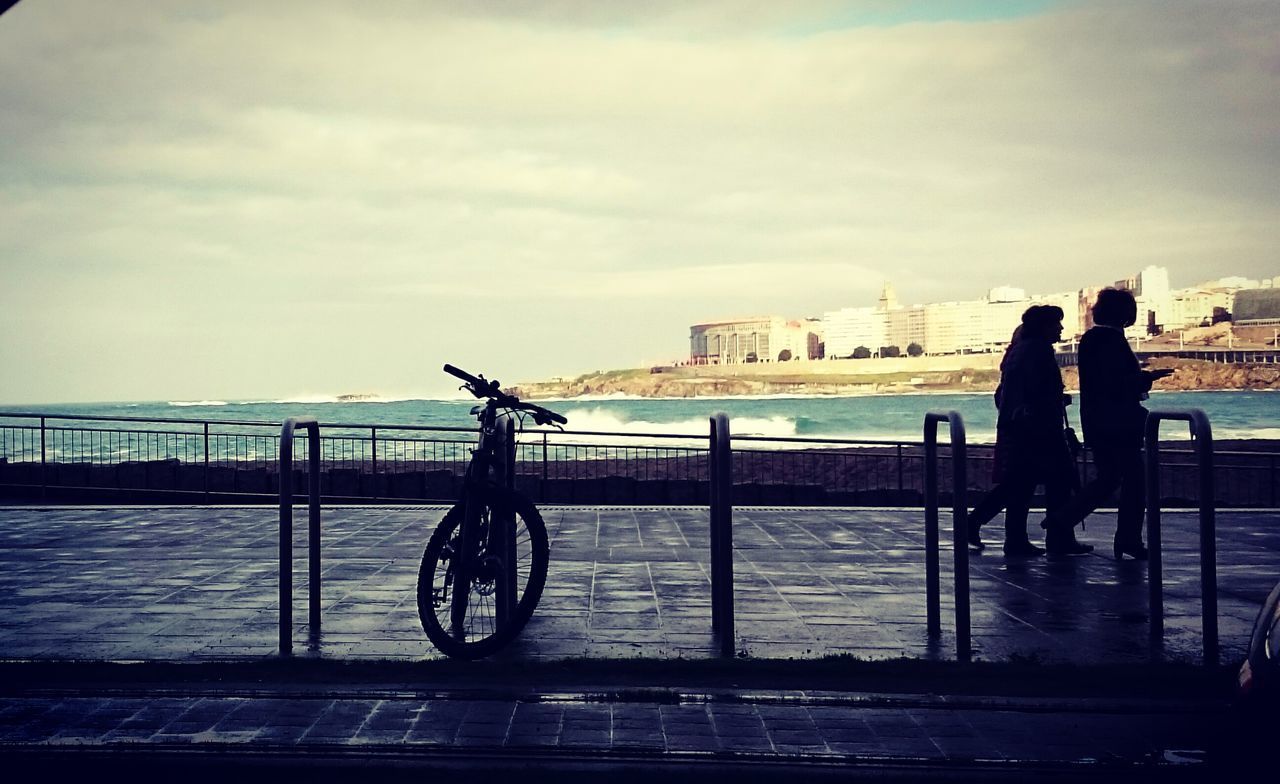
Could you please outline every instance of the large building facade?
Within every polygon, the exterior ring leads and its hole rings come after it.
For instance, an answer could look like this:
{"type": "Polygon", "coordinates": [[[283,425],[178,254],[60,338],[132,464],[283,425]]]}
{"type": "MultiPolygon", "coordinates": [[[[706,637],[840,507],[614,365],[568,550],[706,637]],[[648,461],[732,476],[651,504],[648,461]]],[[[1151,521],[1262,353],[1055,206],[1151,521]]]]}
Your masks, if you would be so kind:
{"type": "Polygon", "coordinates": [[[776,316],[729,320],[693,325],[690,329],[690,363],[695,364],[738,364],[814,358],[821,339],[821,324],[813,320],[790,320],[776,316]]]}
{"type": "Polygon", "coordinates": [[[1079,322],[1079,299],[1076,292],[1028,297],[1023,290],[1009,287],[993,288],[985,299],[936,303],[904,307],[897,305],[888,283],[876,307],[847,308],[826,313],[823,320],[826,339],[825,356],[834,359],[851,357],[862,346],[874,353],[891,346],[905,354],[913,343],[929,354],[979,353],[1000,350],[1007,344],[1013,331],[1020,323],[1022,313],[1032,304],[1053,304],[1063,308],[1067,335],[1077,334],[1079,322]]]}
{"type": "Polygon", "coordinates": [[[1233,319],[1235,324],[1242,326],[1261,326],[1280,327],[1280,288],[1259,288],[1239,291],[1234,295],[1233,308],[1233,319]]]}

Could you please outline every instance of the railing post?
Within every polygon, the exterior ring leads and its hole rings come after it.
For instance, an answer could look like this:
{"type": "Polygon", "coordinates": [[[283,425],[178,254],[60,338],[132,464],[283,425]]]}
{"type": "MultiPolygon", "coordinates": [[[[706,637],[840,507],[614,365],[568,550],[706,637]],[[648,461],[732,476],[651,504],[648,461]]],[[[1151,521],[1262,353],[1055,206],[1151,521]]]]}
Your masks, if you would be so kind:
{"type": "Polygon", "coordinates": [[[927,414],[924,435],[925,462],[924,471],[925,538],[926,605],[927,633],[934,636],[941,635],[940,611],[938,511],[937,448],[936,420],[932,414],[927,414]]]}
{"type": "Polygon", "coordinates": [[[725,413],[717,413],[711,419],[710,506],[712,591],[712,610],[713,630],[719,638],[721,655],[732,657],[735,653],[734,590],[732,528],[732,456],[729,419],[725,413]]]}
{"type": "Polygon", "coordinates": [[[209,492],[209,422],[203,422],[203,486],[204,502],[206,505],[210,503],[209,492]]]}
{"type": "Polygon", "coordinates": [[[293,432],[297,421],[291,418],[283,423],[279,450],[280,472],[280,482],[278,548],[279,619],[278,634],[278,648],[280,656],[290,656],[292,652],[292,567],[293,481],[292,470],[293,448],[293,432]]]}
{"type": "MultiPolygon", "coordinates": [[[[308,424],[309,436],[308,440],[309,532],[308,538],[309,550],[308,562],[309,570],[309,637],[313,645],[318,645],[321,627],[321,519],[320,464],[321,448],[318,424],[312,421],[308,424]]],[[[292,466],[289,473],[292,478],[292,466]]]]}
{"type": "Polygon", "coordinates": [[[970,659],[971,653],[970,620],[970,595],[967,532],[967,448],[964,424],[959,414],[954,412],[949,416],[953,472],[952,498],[954,593],[956,624],[956,641],[957,659],[962,662],[970,659]]]}
{"type": "Polygon", "coordinates": [[[897,467],[898,499],[898,503],[903,503],[903,497],[905,490],[904,474],[903,455],[903,445],[900,443],[896,445],[897,467]]]}
{"type": "Polygon", "coordinates": [[[307,428],[309,443],[309,508],[308,549],[309,637],[313,644],[318,644],[321,618],[321,548],[320,491],[319,472],[321,455],[319,429],[315,418],[288,418],[282,425],[279,454],[280,515],[279,534],[279,618],[278,643],[280,656],[292,655],[292,597],[293,591],[292,568],[293,520],[293,448],[295,431],[298,426],[307,428]]]}
{"type": "Polygon", "coordinates": [[[712,627],[713,633],[718,634],[721,628],[721,622],[718,590],[720,582],[718,553],[719,537],[719,528],[718,521],[720,504],[719,463],[718,417],[713,415],[709,421],[708,480],[709,514],[709,523],[712,627]]]}
{"type": "Polygon", "coordinates": [[[1274,454],[1268,458],[1269,467],[1268,472],[1268,476],[1270,488],[1270,505],[1273,509],[1277,507],[1277,485],[1276,468],[1277,462],[1274,454]]]}
{"type": "Polygon", "coordinates": [[[46,438],[46,419],[42,416],[40,420],[41,461],[41,499],[44,500],[47,494],[47,461],[46,438]]]}
{"type": "Polygon", "coordinates": [[[936,424],[946,421],[949,425],[952,466],[953,577],[956,633],[956,653],[958,661],[969,661],[971,657],[971,624],[967,535],[967,464],[966,433],[962,418],[958,412],[928,412],[925,419],[925,522],[927,630],[931,636],[941,634],[939,561],[937,447],[936,424]]]}
{"type": "Polygon", "coordinates": [[[372,490],[372,500],[377,501],[379,497],[378,492],[378,482],[377,478],[378,472],[377,431],[377,427],[372,427],[371,432],[372,466],[372,474],[371,478],[372,490]]]}
{"type": "Polygon", "coordinates": [[[1199,473],[1199,537],[1200,553],[1203,654],[1205,666],[1217,666],[1219,651],[1217,608],[1215,492],[1213,469],[1213,438],[1209,420],[1200,409],[1190,409],[1183,411],[1151,411],[1145,427],[1146,466],[1149,606],[1151,638],[1156,642],[1163,637],[1164,627],[1161,521],[1159,430],[1160,423],[1165,420],[1187,421],[1196,446],[1197,465],[1199,473]]]}
{"type": "Polygon", "coordinates": [[[1216,507],[1212,427],[1202,410],[1193,409],[1191,422],[1196,443],[1200,477],[1199,497],[1199,508],[1201,563],[1202,625],[1205,662],[1207,666],[1217,666],[1219,653],[1216,560],[1216,507]]]}

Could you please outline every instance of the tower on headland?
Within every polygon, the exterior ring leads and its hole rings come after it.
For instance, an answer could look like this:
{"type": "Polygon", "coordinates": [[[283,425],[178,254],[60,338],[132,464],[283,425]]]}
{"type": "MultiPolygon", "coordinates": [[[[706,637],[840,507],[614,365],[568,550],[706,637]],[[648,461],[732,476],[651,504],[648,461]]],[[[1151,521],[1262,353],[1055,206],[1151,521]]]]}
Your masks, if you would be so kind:
{"type": "Polygon", "coordinates": [[[878,305],[877,310],[882,311],[895,310],[900,307],[894,286],[889,282],[885,281],[882,288],[882,292],[878,301],[878,305]]]}

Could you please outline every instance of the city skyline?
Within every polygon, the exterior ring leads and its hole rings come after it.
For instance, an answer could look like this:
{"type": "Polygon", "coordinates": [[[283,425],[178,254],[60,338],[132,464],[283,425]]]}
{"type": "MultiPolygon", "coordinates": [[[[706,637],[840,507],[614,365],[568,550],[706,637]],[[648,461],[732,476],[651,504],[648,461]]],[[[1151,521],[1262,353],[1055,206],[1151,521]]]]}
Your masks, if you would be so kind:
{"type": "Polygon", "coordinates": [[[725,2],[533,5],[340,2],[163,4],[21,1],[0,16],[0,130],[0,367],[0,403],[285,398],[369,392],[397,398],[451,393],[444,361],[513,382],[684,357],[683,326],[718,313],[820,313],[876,297],[883,279],[893,280],[902,301],[943,301],[959,288],[987,291],[1019,271],[1036,291],[1056,291],[1159,263],[1175,278],[1274,274],[1280,205],[1279,4],[1076,0],[809,0],[777,7],[725,2]]]}
{"type": "MultiPolygon", "coordinates": [[[[950,354],[994,351],[1006,346],[1025,309],[1032,305],[1054,305],[1063,311],[1063,342],[1073,342],[1091,326],[1090,308],[1098,292],[1110,287],[1129,290],[1136,296],[1137,318],[1125,333],[1137,342],[1150,335],[1211,324],[1230,319],[1237,292],[1280,290],[1280,275],[1254,279],[1230,275],[1174,289],[1167,268],[1152,265],[1112,281],[1058,292],[1030,292],[1007,281],[977,299],[956,299],[903,305],[891,281],[885,281],[875,306],[860,304],[829,311],[818,317],[791,318],[781,314],[701,321],[689,327],[689,362],[695,364],[728,364],[798,360],[844,359],[879,355],[881,351],[922,354],[950,354]]],[[[1274,319],[1268,298],[1260,299],[1253,309],[1268,324],[1274,319]]]]}
{"type": "MultiPolygon", "coordinates": [[[[1015,299],[1020,301],[1062,294],[1117,286],[1134,275],[1130,274],[1103,283],[1095,282],[1055,292],[1034,290],[1009,280],[973,290],[975,297],[958,296],[952,299],[911,302],[907,307],[912,307],[936,304],[945,304],[987,299],[990,293],[1000,291],[1021,293],[1015,299]]],[[[1206,288],[1236,289],[1259,287],[1269,288],[1277,285],[1275,281],[1280,280],[1280,262],[1278,262],[1273,275],[1251,278],[1239,275],[1225,275],[1174,288],[1171,283],[1171,292],[1177,292],[1206,288]]],[[[697,323],[706,324],[770,317],[768,313],[754,313],[711,318],[697,323]]],[[[886,278],[880,282],[875,295],[857,304],[850,304],[845,307],[857,308],[874,304],[884,285],[890,285],[896,293],[897,286],[894,280],[886,278]]],[[[792,320],[806,320],[821,319],[823,313],[799,315],[782,315],[792,320]]],[[[899,305],[904,305],[899,297],[899,305]]]]}

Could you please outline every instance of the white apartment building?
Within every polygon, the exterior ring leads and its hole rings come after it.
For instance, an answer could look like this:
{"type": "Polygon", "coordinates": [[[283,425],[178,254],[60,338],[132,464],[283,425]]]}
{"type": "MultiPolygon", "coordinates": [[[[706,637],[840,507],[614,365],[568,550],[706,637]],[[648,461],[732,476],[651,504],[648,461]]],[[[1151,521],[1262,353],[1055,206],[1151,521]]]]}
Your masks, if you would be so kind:
{"type": "Polygon", "coordinates": [[[823,323],[825,338],[825,356],[831,358],[850,357],[858,346],[864,346],[875,352],[879,347],[889,345],[886,341],[888,336],[889,311],[871,307],[859,308],[846,308],[824,314],[823,323]]]}
{"type": "Polygon", "coordinates": [[[1078,333],[1079,317],[1079,300],[1076,292],[1028,297],[1023,290],[1011,287],[999,287],[989,291],[987,298],[978,300],[935,303],[905,307],[884,307],[889,302],[896,302],[888,283],[878,307],[846,308],[824,314],[827,358],[845,358],[851,356],[857,347],[864,346],[875,352],[881,347],[895,346],[904,353],[913,342],[930,354],[972,353],[1000,350],[1007,344],[1013,331],[1020,323],[1022,313],[1032,304],[1053,304],[1062,308],[1068,337],[1078,333]]]}
{"type": "Polygon", "coordinates": [[[1215,308],[1231,311],[1234,293],[1229,290],[1191,287],[1172,293],[1167,314],[1158,314],[1159,322],[1166,331],[1198,326],[1212,322],[1215,308]]]}

